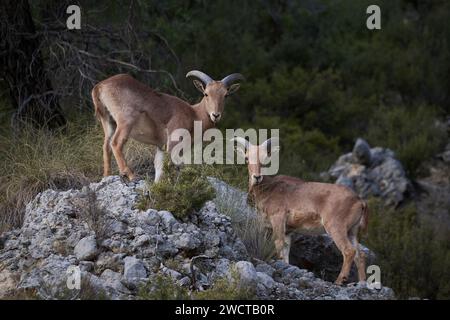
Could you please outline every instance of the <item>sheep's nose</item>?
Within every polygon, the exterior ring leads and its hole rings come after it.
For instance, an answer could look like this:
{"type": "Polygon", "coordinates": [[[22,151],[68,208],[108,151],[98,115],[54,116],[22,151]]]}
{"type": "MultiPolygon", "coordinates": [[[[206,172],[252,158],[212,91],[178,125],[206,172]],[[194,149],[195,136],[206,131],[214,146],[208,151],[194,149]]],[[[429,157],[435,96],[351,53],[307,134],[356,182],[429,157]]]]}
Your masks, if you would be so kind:
{"type": "Polygon", "coordinates": [[[253,176],[255,180],[257,183],[261,181],[262,178],[261,175],[255,175],[253,176]]]}
{"type": "Polygon", "coordinates": [[[214,118],[218,118],[220,115],[220,113],[212,113],[212,114],[214,118]]]}

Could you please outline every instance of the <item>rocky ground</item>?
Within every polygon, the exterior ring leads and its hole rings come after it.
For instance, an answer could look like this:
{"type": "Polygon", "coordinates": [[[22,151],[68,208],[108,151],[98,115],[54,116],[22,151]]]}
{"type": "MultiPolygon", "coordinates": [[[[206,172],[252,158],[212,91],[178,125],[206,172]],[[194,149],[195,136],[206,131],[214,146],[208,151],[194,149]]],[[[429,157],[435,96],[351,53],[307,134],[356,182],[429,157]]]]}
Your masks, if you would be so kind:
{"type": "Polygon", "coordinates": [[[135,299],[139,297],[139,289],[158,275],[165,275],[173,279],[178,286],[200,291],[210,288],[217,279],[236,275],[239,287],[245,287],[254,292],[258,299],[394,299],[394,292],[385,286],[379,290],[360,285],[338,286],[318,278],[312,272],[278,261],[263,262],[249,257],[246,248],[234,231],[230,218],[219,213],[213,202],[207,202],[200,211],[183,220],[176,219],[170,212],[153,210],[141,211],[134,207],[144,186],[143,181],[126,184],[119,177],[111,176],[80,190],[57,191],[48,190],[40,194],[27,206],[23,227],[3,234],[0,239],[0,298],[16,297],[19,292],[33,292],[34,297],[47,299],[62,298],[80,298],[80,292],[68,289],[67,282],[70,268],[79,268],[84,288],[90,288],[92,299],[101,294],[110,299],[135,299]]]}

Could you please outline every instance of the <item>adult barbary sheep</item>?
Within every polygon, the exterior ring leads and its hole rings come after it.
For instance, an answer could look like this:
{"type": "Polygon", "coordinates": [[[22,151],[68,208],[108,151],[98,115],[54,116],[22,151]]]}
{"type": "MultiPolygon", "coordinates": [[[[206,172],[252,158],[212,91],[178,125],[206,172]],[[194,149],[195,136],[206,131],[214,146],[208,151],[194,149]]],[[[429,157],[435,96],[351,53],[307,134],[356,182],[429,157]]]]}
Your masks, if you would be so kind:
{"type": "Polygon", "coordinates": [[[243,138],[237,137],[233,139],[245,147],[244,155],[248,164],[249,184],[249,199],[252,199],[258,211],[271,225],[277,253],[280,259],[288,263],[291,239],[289,235],[293,232],[318,233],[328,232],[343,255],[343,264],[335,284],[342,284],[347,280],[353,260],[357,266],[359,281],[363,282],[366,278],[365,265],[365,255],[359,247],[358,238],[359,231],[366,231],[368,220],[368,205],[346,186],[325,183],[307,182],[297,178],[282,175],[274,176],[261,176],[261,165],[275,150],[271,150],[272,138],[259,145],[253,145],[243,138]]]}
{"type": "Polygon", "coordinates": [[[92,98],[94,103],[96,116],[101,122],[105,135],[103,147],[104,177],[110,175],[111,151],[114,155],[121,174],[127,176],[130,180],[134,180],[134,174],[127,164],[122,151],[125,144],[130,137],[145,144],[155,145],[157,149],[154,161],[155,171],[155,182],[161,178],[163,161],[163,151],[165,144],[169,153],[174,145],[169,143],[170,135],[174,130],[184,128],[193,134],[194,121],[201,121],[203,131],[213,127],[221,118],[224,106],[225,97],[235,92],[240,87],[235,81],[245,79],[242,75],[237,73],[231,74],[219,81],[214,80],[203,72],[194,70],[187,73],[186,77],[196,77],[193,81],[195,86],[205,96],[198,104],[192,105],[174,96],[158,92],[126,74],[119,74],[102,81],[95,86],[92,91],[92,98]]]}

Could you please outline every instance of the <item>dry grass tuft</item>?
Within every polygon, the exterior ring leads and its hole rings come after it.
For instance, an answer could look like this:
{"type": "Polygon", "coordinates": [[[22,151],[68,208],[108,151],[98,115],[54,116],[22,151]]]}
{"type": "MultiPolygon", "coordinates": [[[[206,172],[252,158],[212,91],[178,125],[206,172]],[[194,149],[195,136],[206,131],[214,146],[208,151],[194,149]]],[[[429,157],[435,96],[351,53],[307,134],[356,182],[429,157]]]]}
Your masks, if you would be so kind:
{"type": "MultiPolygon", "coordinates": [[[[90,114],[89,118],[81,116],[75,121],[69,122],[66,128],[57,132],[51,132],[44,129],[38,129],[30,127],[23,128],[18,136],[13,136],[7,127],[0,132],[0,233],[21,226],[25,207],[38,193],[48,189],[63,190],[78,188],[100,179],[103,171],[102,154],[103,133],[100,125],[96,124],[90,114]]],[[[125,152],[127,159],[132,167],[137,173],[142,175],[148,172],[153,162],[151,147],[130,140],[125,152]]],[[[117,169],[113,167],[113,172],[117,174],[117,169]]]]}
{"type": "Polygon", "coordinates": [[[268,261],[275,255],[275,249],[271,231],[261,216],[254,211],[248,208],[244,209],[242,206],[242,200],[239,195],[230,193],[223,195],[218,195],[214,201],[219,212],[230,217],[235,231],[246,247],[250,256],[259,260],[268,261]]]}

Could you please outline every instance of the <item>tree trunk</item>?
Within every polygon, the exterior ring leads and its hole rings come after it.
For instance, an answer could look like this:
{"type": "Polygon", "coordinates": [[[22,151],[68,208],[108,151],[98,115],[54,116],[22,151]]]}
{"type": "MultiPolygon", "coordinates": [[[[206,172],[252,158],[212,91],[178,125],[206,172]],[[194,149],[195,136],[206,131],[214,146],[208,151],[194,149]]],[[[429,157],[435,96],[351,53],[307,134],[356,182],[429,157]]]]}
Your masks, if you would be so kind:
{"type": "Polygon", "coordinates": [[[27,0],[2,0],[0,6],[1,25],[0,44],[0,69],[2,78],[7,82],[9,86],[12,105],[16,110],[13,123],[30,122],[39,127],[57,128],[63,126],[66,122],[61,110],[58,99],[47,73],[40,49],[40,41],[33,22],[29,5],[27,0]]]}

